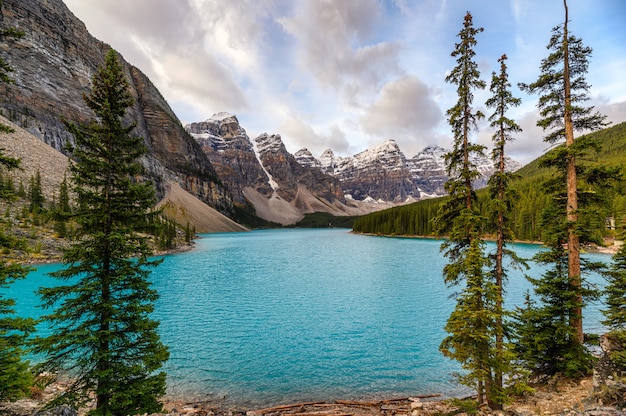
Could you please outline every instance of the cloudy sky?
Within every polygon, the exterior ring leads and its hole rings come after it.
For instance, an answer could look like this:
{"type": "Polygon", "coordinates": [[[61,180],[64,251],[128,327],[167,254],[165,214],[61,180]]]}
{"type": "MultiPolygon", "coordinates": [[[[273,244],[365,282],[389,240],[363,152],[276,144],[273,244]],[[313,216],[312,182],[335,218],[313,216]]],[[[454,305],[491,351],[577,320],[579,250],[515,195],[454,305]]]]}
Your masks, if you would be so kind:
{"type": "MultiPolygon", "coordinates": [[[[509,114],[525,129],[510,148],[511,156],[526,164],[548,148],[541,140],[543,132],[537,128],[536,96],[527,96],[516,89],[517,82],[535,82],[553,28],[565,19],[562,0],[139,0],[63,0],[94,36],[112,45],[125,59],[148,75],[184,124],[204,120],[221,111],[235,114],[252,139],[263,133],[280,133],[290,153],[306,147],[317,157],[328,147],[341,156],[351,155],[394,138],[408,158],[429,145],[450,146],[451,136],[444,112],[456,102],[456,88],[443,80],[455,63],[451,54],[466,11],[473,13],[475,26],[485,28],[477,38],[476,57],[483,79],[489,84],[492,72],[499,70],[497,59],[506,52],[514,95],[523,99],[522,105],[509,114]]],[[[593,104],[615,123],[626,121],[626,1],[620,0],[569,0],[570,31],[594,50],[587,78],[593,104]]],[[[491,132],[485,122],[473,136],[474,141],[490,144],[491,132]]],[[[475,93],[475,106],[480,107],[489,96],[488,91],[475,93]]]]}

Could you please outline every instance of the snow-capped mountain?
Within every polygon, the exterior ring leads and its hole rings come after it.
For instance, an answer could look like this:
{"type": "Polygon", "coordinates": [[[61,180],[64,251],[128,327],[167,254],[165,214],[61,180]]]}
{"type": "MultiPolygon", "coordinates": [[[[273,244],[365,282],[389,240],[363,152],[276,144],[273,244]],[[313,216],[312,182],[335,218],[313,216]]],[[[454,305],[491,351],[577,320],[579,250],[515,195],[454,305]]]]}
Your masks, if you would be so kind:
{"type": "MultiPolygon", "coordinates": [[[[363,200],[368,197],[395,203],[445,195],[444,185],[448,178],[446,171],[444,158],[448,150],[438,146],[428,146],[412,158],[407,159],[394,140],[388,140],[379,146],[366,150],[351,157],[338,157],[329,149],[323,152],[319,159],[314,159],[309,152],[298,151],[296,155],[303,154],[297,161],[307,166],[321,166],[322,170],[340,179],[345,195],[357,200],[363,200]]],[[[477,188],[484,187],[494,171],[493,163],[489,157],[474,157],[471,161],[483,176],[475,182],[477,188]]],[[[507,166],[510,171],[518,170],[522,165],[508,157],[507,166]]]]}
{"type": "MultiPolygon", "coordinates": [[[[417,190],[411,180],[406,159],[394,140],[388,140],[377,147],[363,151],[351,157],[336,157],[330,149],[325,151],[318,162],[323,171],[339,179],[343,188],[346,197],[357,200],[362,200],[369,198],[397,203],[403,202],[411,196],[416,195],[417,190]]],[[[300,163],[307,163],[310,167],[317,164],[308,160],[300,163]]]]}
{"type": "Polygon", "coordinates": [[[236,116],[225,113],[219,113],[202,122],[192,123],[185,126],[185,130],[199,143],[213,165],[220,181],[227,186],[228,190],[232,193],[234,202],[244,206],[249,204],[244,194],[244,188],[253,187],[256,191],[269,196],[273,191],[266,173],[258,161],[253,145],[246,132],[240,125],[236,116]]]}
{"type": "Polygon", "coordinates": [[[444,158],[447,150],[438,146],[428,146],[412,158],[407,161],[411,177],[419,191],[421,198],[441,196],[445,194],[444,185],[448,178],[446,171],[444,158]]]}

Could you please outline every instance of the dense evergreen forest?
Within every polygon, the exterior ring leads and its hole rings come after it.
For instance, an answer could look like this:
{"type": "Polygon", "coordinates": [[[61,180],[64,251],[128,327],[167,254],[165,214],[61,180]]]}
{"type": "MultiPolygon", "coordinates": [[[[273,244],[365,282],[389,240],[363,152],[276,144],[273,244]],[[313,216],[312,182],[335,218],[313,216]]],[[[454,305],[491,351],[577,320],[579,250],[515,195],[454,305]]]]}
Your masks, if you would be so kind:
{"type": "MultiPolygon", "coordinates": [[[[527,241],[542,241],[542,230],[539,226],[540,215],[552,195],[547,189],[546,183],[554,173],[551,169],[541,167],[541,162],[552,150],[545,155],[535,160],[517,171],[512,187],[517,193],[516,201],[512,208],[511,225],[515,239],[527,241]]],[[[386,235],[411,236],[435,236],[432,220],[438,211],[441,203],[445,198],[438,198],[419,201],[415,203],[370,214],[356,219],[353,225],[354,232],[386,235]]],[[[626,158],[626,123],[622,123],[588,135],[589,137],[597,139],[601,146],[595,154],[580,162],[593,166],[601,163],[606,166],[620,169],[624,175],[624,162],[626,158]]],[[[626,182],[620,181],[611,187],[598,188],[581,182],[580,187],[600,195],[605,199],[603,217],[614,218],[617,224],[626,216],[626,182]]],[[[477,191],[478,205],[483,215],[487,215],[486,208],[489,195],[486,189],[477,191]]],[[[494,230],[484,229],[484,235],[489,236],[494,230]]],[[[606,236],[611,236],[611,230],[606,229],[606,236]]]]}

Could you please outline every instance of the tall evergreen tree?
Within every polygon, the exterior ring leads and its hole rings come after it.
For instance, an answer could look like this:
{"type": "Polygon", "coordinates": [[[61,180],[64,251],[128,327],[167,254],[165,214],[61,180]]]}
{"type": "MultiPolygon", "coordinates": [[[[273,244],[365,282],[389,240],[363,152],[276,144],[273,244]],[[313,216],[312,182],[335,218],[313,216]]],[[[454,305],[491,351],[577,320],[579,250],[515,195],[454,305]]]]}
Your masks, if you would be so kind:
{"type": "Polygon", "coordinates": [[[29,194],[30,203],[29,208],[30,213],[39,213],[43,209],[45,200],[42,189],[41,179],[41,175],[39,170],[37,170],[36,175],[31,177],[30,181],[29,194]]]}
{"type": "MultiPolygon", "coordinates": [[[[26,340],[29,334],[35,330],[33,320],[14,316],[15,312],[14,308],[15,300],[4,296],[2,292],[16,280],[25,278],[30,269],[18,263],[8,261],[4,256],[5,251],[9,253],[16,248],[25,248],[25,242],[7,234],[4,229],[0,229],[0,284],[0,401],[18,398],[26,394],[33,382],[33,377],[30,371],[29,364],[24,360],[26,340]]],[[[19,167],[19,160],[0,154],[0,168],[10,168],[19,167]]]]}
{"type": "Polygon", "coordinates": [[[610,270],[606,271],[604,274],[608,284],[605,288],[606,305],[602,312],[606,318],[602,323],[613,330],[626,330],[626,245],[622,245],[614,256],[610,270]]]}
{"type": "Polygon", "coordinates": [[[564,0],[565,20],[563,24],[554,28],[548,47],[551,52],[541,63],[541,73],[537,81],[531,84],[520,84],[521,88],[531,93],[540,93],[538,106],[541,117],[537,124],[545,130],[552,130],[544,139],[547,143],[555,144],[565,142],[566,151],[563,156],[567,162],[564,167],[566,174],[567,201],[564,214],[568,223],[567,248],[568,276],[573,287],[578,288],[576,296],[577,302],[570,315],[570,325],[575,329],[577,341],[582,344],[584,340],[582,308],[583,304],[580,252],[579,208],[577,170],[577,158],[584,154],[584,147],[575,141],[574,131],[591,131],[598,130],[606,125],[605,118],[592,107],[584,107],[583,103],[589,99],[588,95],[589,87],[585,79],[592,50],[584,46],[581,39],[570,34],[568,30],[568,6],[564,0]]]}
{"type": "Polygon", "coordinates": [[[69,372],[74,380],[68,390],[54,402],[82,405],[95,393],[96,404],[91,415],[125,415],[157,412],[162,408],[158,399],[165,391],[165,374],[157,371],[168,357],[168,350],[160,341],[157,331],[158,323],[149,317],[158,295],[149,285],[150,270],[160,262],[148,259],[151,252],[147,239],[135,231],[145,225],[154,201],[154,189],[150,183],[135,180],[142,173],[138,158],[145,153],[143,138],[131,135],[134,125],[124,127],[123,118],[127,109],[133,102],[126,77],[115,50],[106,54],[104,65],[93,77],[91,92],[83,98],[95,114],[97,120],[86,126],[66,123],[76,140],[70,171],[73,190],[79,202],[74,216],[81,238],[63,253],[64,268],[51,274],[65,284],[38,290],[45,308],[55,310],[41,318],[53,328],[52,335],[35,339],[36,351],[46,354],[42,369],[69,372]]]}
{"type": "MultiPolygon", "coordinates": [[[[603,324],[607,326],[610,330],[607,336],[610,340],[613,348],[609,353],[611,358],[622,370],[626,370],[626,261],[626,245],[622,245],[614,256],[611,268],[604,273],[608,283],[605,289],[606,306],[602,311],[605,317],[603,324]]],[[[626,400],[626,396],[622,394],[623,400],[626,400]]],[[[624,390],[622,382],[620,389],[624,390]]]]}
{"type": "MultiPolygon", "coordinates": [[[[34,323],[32,319],[16,317],[14,307],[15,303],[14,299],[3,296],[2,292],[12,283],[16,280],[25,278],[30,269],[16,263],[9,263],[3,257],[0,261],[0,401],[16,399],[26,395],[33,383],[33,377],[28,364],[24,359],[26,340],[29,334],[34,331],[34,323]]],[[[7,236],[2,232],[1,239],[3,243],[0,249],[4,250],[12,248],[7,236]]]]}
{"type": "MultiPolygon", "coordinates": [[[[567,201],[566,195],[555,195],[554,199],[542,213],[540,225],[544,231],[543,242],[549,249],[537,254],[534,259],[538,264],[552,266],[539,278],[528,277],[533,286],[536,301],[527,301],[526,307],[518,309],[515,323],[516,350],[519,357],[537,380],[558,374],[576,378],[587,375],[593,366],[593,357],[584,345],[578,341],[576,330],[571,324],[570,316],[579,304],[578,298],[579,294],[588,300],[597,298],[597,292],[591,288],[579,287],[573,284],[568,274],[568,252],[562,248],[568,240],[568,224],[563,217],[564,206],[567,201]]],[[[597,263],[583,261],[583,271],[598,271],[601,265],[597,263]]]]}
{"type": "Polygon", "coordinates": [[[69,190],[67,179],[67,175],[64,173],[64,178],[60,185],[59,190],[59,202],[58,209],[60,213],[69,214],[71,213],[69,190]]]}
{"type": "Polygon", "coordinates": [[[494,109],[494,113],[489,117],[490,125],[495,131],[492,137],[494,145],[492,156],[495,170],[489,181],[489,185],[491,209],[495,226],[496,244],[496,250],[493,256],[493,266],[491,272],[495,286],[494,317],[495,346],[494,363],[494,404],[500,411],[507,398],[504,387],[504,375],[508,375],[509,381],[513,380],[514,365],[512,349],[506,346],[504,338],[506,332],[504,322],[505,311],[503,307],[504,299],[504,283],[506,279],[506,273],[504,265],[505,258],[509,258],[513,264],[522,267],[526,264],[510,250],[506,249],[506,242],[512,240],[512,233],[509,227],[507,214],[510,213],[512,200],[510,184],[512,173],[506,170],[506,160],[505,147],[507,143],[513,140],[513,134],[521,131],[520,126],[513,120],[507,117],[507,113],[510,108],[519,106],[522,100],[515,98],[510,91],[511,85],[509,81],[506,62],[507,56],[503,55],[499,58],[500,68],[500,73],[493,72],[490,90],[493,95],[486,102],[486,106],[494,109]]]}
{"type": "Polygon", "coordinates": [[[69,193],[69,189],[67,180],[67,176],[65,173],[64,178],[59,187],[59,201],[58,205],[55,210],[54,215],[56,220],[55,225],[55,230],[60,238],[64,238],[68,235],[67,225],[67,221],[71,214],[70,198],[69,193]]]}
{"type": "Polygon", "coordinates": [[[474,59],[475,55],[476,35],[484,30],[474,27],[472,15],[468,12],[465,17],[463,27],[458,35],[460,39],[451,55],[455,58],[457,64],[446,78],[446,82],[457,86],[458,102],[446,112],[454,137],[453,149],[445,157],[447,172],[450,178],[444,186],[450,197],[442,205],[435,220],[437,232],[448,236],[447,241],[442,244],[441,249],[449,260],[443,271],[444,279],[448,286],[464,285],[457,299],[456,307],[448,319],[445,328],[449,335],[441,342],[440,349],[444,355],[460,362],[466,373],[460,377],[460,381],[476,389],[479,403],[484,403],[492,398],[493,375],[490,367],[492,315],[489,311],[494,298],[493,285],[488,284],[484,271],[488,261],[484,253],[484,243],[481,238],[483,221],[475,205],[476,197],[472,182],[481,175],[471,161],[471,155],[483,155],[484,147],[470,142],[470,132],[476,128],[477,120],[485,116],[473,108],[473,90],[485,88],[486,84],[480,78],[478,67],[474,59]]]}
{"type": "MultiPolygon", "coordinates": [[[[0,401],[18,398],[26,393],[32,384],[33,379],[28,363],[24,361],[24,348],[27,336],[34,330],[34,322],[30,319],[16,317],[14,308],[15,300],[4,296],[3,291],[16,280],[24,278],[30,269],[18,263],[8,261],[4,257],[4,251],[10,252],[19,245],[24,245],[24,242],[6,234],[4,229],[0,229],[0,258],[0,401]]],[[[0,169],[19,169],[20,161],[4,154],[4,149],[0,149],[0,169]]],[[[14,70],[4,59],[0,57],[0,83],[11,83],[15,81],[8,74],[14,70]]],[[[20,37],[24,34],[11,28],[0,30],[0,37],[20,37]]],[[[15,131],[10,127],[0,123],[0,133],[9,133],[15,131]]],[[[0,198],[7,198],[12,196],[0,191],[0,198]]],[[[1,12],[2,4],[0,0],[0,14],[1,12]]]]}
{"type": "Polygon", "coordinates": [[[614,256],[612,266],[605,274],[608,283],[605,289],[606,303],[605,307],[602,311],[605,317],[602,323],[610,329],[605,336],[610,348],[606,351],[616,370],[612,375],[613,382],[607,385],[601,393],[606,397],[602,400],[615,402],[617,406],[623,407],[626,403],[626,285],[626,245],[622,245],[614,256]]]}

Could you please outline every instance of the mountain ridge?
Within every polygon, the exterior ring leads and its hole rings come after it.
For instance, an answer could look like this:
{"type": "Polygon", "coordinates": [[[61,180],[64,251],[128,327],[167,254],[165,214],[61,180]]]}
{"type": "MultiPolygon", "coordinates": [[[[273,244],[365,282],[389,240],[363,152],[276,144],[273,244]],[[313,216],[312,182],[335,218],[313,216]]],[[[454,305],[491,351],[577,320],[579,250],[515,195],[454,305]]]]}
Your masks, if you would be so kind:
{"type": "MultiPolygon", "coordinates": [[[[542,184],[553,179],[554,168],[543,167],[542,163],[554,150],[550,150],[519,169],[510,185],[516,196],[512,202],[509,227],[518,241],[541,241],[543,230],[541,223],[541,215],[544,209],[554,197],[542,184]]],[[[363,216],[354,222],[353,231],[357,232],[386,235],[435,236],[431,220],[435,217],[442,199],[428,199],[363,216]]],[[[599,146],[596,150],[579,159],[580,164],[590,168],[601,166],[615,172],[611,174],[624,175],[624,161],[626,157],[626,121],[586,135],[588,139],[595,140],[599,146]]],[[[614,228],[624,220],[626,203],[626,182],[612,178],[605,181],[608,185],[592,192],[602,194],[603,204],[602,209],[607,222],[607,235],[618,236],[614,228]],[[615,222],[611,226],[610,218],[615,222]]],[[[481,215],[488,215],[487,210],[489,194],[487,189],[480,189],[477,193],[481,215]]]]}
{"type": "Polygon", "coordinates": [[[360,215],[371,211],[350,204],[346,201],[338,180],[318,169],[311,169],[298,163],[295,157],[287,151],[280,135],[264,133],[252,140],[240,124],[236,116],[221,112],[203,121],[190,123],[185,126],[186,131],[197,141],[215,168],[221,180],[233,194],[235,203],[243,207],[250,207],[260,218],[285,225],[291,225],[302,219],[304,214],[321,211],[337,215],[360,215]]]}

